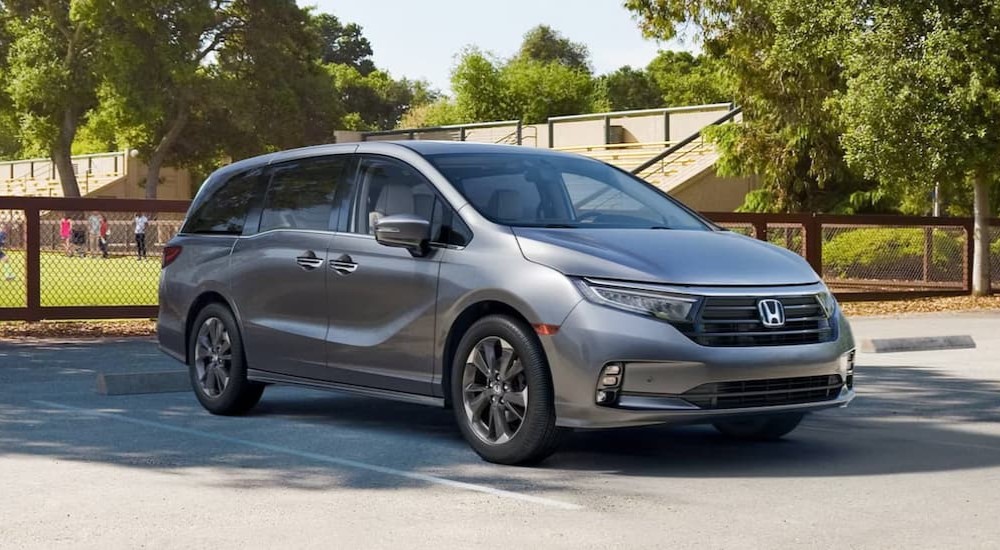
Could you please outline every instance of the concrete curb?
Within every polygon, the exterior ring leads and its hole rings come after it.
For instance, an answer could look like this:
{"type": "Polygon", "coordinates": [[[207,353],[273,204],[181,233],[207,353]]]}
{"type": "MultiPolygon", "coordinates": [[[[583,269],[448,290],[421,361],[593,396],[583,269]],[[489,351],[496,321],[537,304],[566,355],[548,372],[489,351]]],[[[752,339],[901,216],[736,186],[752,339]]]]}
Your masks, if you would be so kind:
{"type": "Polygon", "coordinates": [[[971,335],[952,335],[950,336],[913,337],[862,339],[861,351],[868,353],[887,353],[940,350],[963,349],[972,349],[977,347],[971,335]]]}
{"type": "Polygon", "coordinates": [[[122,395],[152,393],[183,392],[191,391],[190,379],[187,370],[170,370],[168,371],[159,371],[132,373],[98,374],[96,389],[97,393],[103,395],[122,395]]]}

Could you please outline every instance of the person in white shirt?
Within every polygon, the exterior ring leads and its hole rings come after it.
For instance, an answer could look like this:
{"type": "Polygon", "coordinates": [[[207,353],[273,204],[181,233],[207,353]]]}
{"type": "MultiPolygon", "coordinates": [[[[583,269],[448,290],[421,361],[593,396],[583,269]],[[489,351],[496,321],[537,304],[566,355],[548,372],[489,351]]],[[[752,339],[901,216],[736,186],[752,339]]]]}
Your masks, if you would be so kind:
{"type": "Polygon", "coordinates": [[[137,212],[134,219],[135,229],[134,229],[138,260],[146,259],[147,255],[145,236],[145,231],[149,220],[142,212],[137,212]]]}

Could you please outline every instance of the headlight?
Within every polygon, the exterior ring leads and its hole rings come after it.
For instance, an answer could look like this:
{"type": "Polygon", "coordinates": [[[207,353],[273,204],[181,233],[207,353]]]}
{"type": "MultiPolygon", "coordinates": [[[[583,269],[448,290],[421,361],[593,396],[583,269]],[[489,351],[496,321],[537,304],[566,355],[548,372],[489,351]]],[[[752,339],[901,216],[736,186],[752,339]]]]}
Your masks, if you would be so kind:
{"type": "Polygon", "coordinates": [[[816,295],[827,317],[832,317],[837,307],[837,301],[831,292],[825,291],[816,295]]]}
{"type": "Polygon", "coordinates": [[[679,322],[690,321],[693,312],[698,302],[698,298],[606,286],[601,286],[578,280],[577,284],[584,296],[596,303],[651,316],[662,320],[679,322]]]}

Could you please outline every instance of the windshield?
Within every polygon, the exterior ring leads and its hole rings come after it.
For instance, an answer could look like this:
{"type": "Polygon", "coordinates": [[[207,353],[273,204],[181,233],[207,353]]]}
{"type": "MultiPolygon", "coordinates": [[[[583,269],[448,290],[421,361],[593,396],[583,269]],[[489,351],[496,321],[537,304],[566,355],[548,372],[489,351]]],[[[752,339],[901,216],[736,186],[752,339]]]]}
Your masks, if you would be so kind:
{"type": "Polygon", "coordinates": [[[684,229],[706,230],[710,227],[694,214],[640,180],[610,166],[591,159],[543,154],[514,152],[510,153],[461,153],[429,155],[428,159],[465,197],[480,213],[495,223],[524,227],[684,229]]]}

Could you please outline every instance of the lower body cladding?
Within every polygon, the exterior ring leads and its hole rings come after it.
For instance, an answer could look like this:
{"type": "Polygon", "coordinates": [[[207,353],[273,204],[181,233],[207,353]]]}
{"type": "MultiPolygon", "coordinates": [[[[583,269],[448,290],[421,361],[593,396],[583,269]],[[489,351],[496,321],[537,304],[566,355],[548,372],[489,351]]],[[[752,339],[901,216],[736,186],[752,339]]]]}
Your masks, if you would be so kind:
{"type": "Polygon", "coordinates": [[[827,343],[750,347],[714,347],[699,345],[665,322],[582,302],[568,317],[555,335],[541,337],[550,365],[555,391],[557,425],[578,428],[605,428],[669,423],[674,424],[708,423],[747,416],[805,412],[846,405],[854,398],[853,381],[854,342],[848,323],[837,312],[835,338],[827,343]]]}

